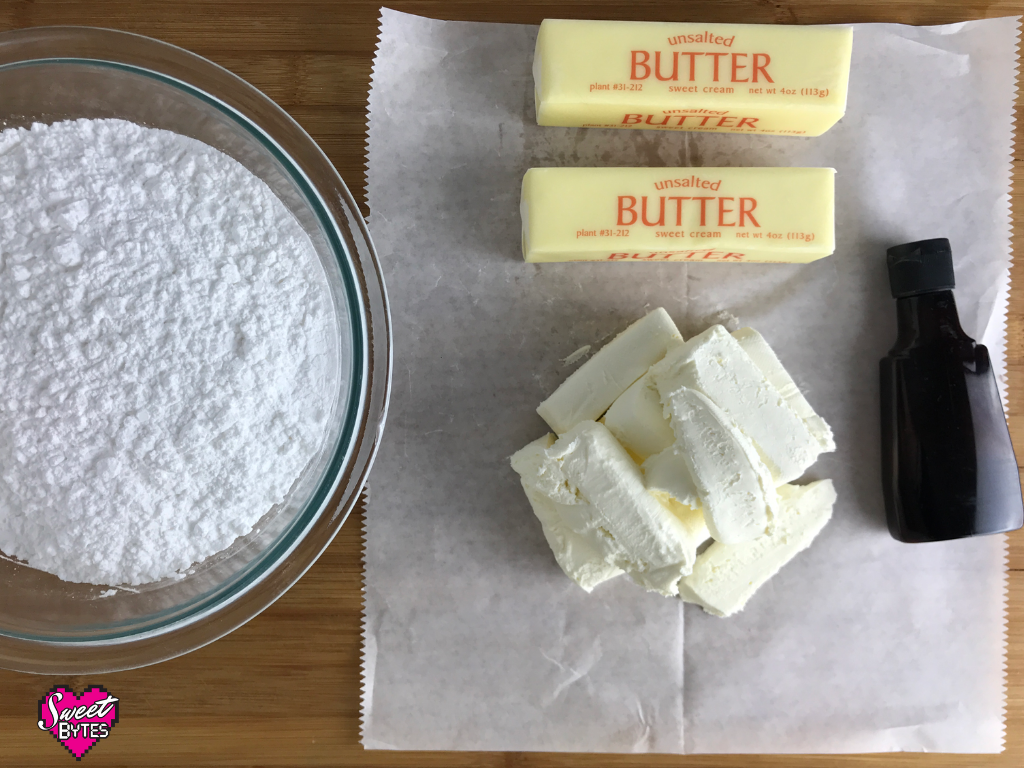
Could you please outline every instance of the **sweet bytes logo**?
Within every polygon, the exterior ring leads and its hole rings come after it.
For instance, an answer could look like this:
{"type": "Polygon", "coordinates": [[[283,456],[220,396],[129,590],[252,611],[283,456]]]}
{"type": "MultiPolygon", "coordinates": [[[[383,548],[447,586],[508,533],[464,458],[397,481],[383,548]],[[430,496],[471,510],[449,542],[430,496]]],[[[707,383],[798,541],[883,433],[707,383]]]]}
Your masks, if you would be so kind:
{"type": "Polygon", "coordinates": [[[118,722],[119,714],[118,699],[111,695],[101,686],[90,686],[78,696],[69,687],[55,686],[40,701],[37,725],[40,730],[48,731],[78,760],[100,740],[108,737],[113,726],[118,722]]]}

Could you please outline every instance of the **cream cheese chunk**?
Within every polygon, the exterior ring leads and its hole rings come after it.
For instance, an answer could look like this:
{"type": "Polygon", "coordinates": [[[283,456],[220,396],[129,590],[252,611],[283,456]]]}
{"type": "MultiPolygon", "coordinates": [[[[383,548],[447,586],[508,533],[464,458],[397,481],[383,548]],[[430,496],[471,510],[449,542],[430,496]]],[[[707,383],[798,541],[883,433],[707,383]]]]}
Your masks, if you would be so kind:
{"type": "MultiPolygon", "coordinates": [[[[664,595],[677,595],[679,579],[690,572],[701,542],[699,524],[681,519],[647,492],[640,469],[602,424],[586,420],[546,447],[545,442],[535,441],[512,457],[513,468],[520,473],[524,489],[553,500],[559,522],[575,536],[558,545],[565,551],[582,541],[596,551],[600,562],[625,572],[641,586],[664,595]]],[[[566,573],[582,585],[613,571],[592,569],[595,575],[581,581],[581,564],[564,554],[559,561],[566,573]]],[[[580,555],[588,554],[583,547],[575,546],[580,555]]]]}
{"type": "Polygon", "coordinates": [[[752,595],[798,553],[807,548],[829,520],[837,497],[831,480],[822,480],[802,486],[784,485],[778,488],[780,503],[772,533],[753,541],[731,545],[715,542],[699,556],[693,572],[680,583],[680,595],[685,601],[699,604],[709,613],[719,616],[729,616],[743,609],[752,595]]]}
{"type": "Polygon", "coordinates": [[[550,433],[532,442],[512,455],[510,460],[512,467],[519,475],[524,486],[532,489],[556,502],[563,504],[575,504],[580,502],[579,496],[562,471],[559,463],[551,460],[547,451],[555,442],[557,438],[550,433]]]}
{"type": "Polygon", "coordinates": [[[819,136],[843,116],[846,106],[852,46],[852,27],[718,24],[709,23],[598,21],[545,19],[540,26],[533,63],[537,120],[540,125],[731,132],[807,136],[819,136]]]}
{"type": "MultiPolygon", "coordinates": [[[[695,552],[710,538],[710,533],[707,527],[701,510],[680,504],[670,497],[662,499],[664,507],[670,511],[680,522],[684,528],[687,544],[693,547],[695,552]]],[[[662,578],[662,574],[678,589],[680,583],[675,576],[677,566],[671,565],[646,577],[646,582],[657,583],[662,578]]],[[[640,581],[631,576],[640,586],[646,586],[645,581],[640,581]]],[[[649,591],[661,591],[656,589],[652,590],[648,587],[649,591]]]]}
{"type": "Polygon", "coordinates": [[[673,444],[661,452],[647,459],[641,466],[648,489],[659,500],[671,499],[682,505],[696,509],[700,509],[702,505],[697,488],[692,478],[685,456],[685,450],[680,444],[673,444]]]}
{"type": "Polygon", "coordinates": [[[726,543],[739,543],[760,537],[770,530],[777,503],[777,497],[771,476],[753,446],[725,413],[703,394],[674,382],[669,368],[664,377],[654,376],[688,469],[701,501],[704,518],[713,538],[726,543]]]}
{"type": "Polygon", "coordinates": [[[649,458],[641,467],[649,492],[678,517],[687,529],[690,537],[698,546],[709,539],[711,535],[704,518],[699,497],[680,449],[674,445],[664,451],[649,458]]]}
{"type": "Polygon", "coordinates": [[[571,375],[537,408],[537,412],[558,435],[564,434],[583,421],[597,421],[617,398],[642,376],[671,349],[682,344],[682,337],[667,312],[662,308],[658,308],[634,323],[607,344],[571,375]]]}
{"type": "Polygon", "coordinates": [[[710,532],[707,527],[702,512],[699,508],[682,504],[673,499],[667,499],[664,504],[682,523],[687,532],[688,540],[695,542],[695,546],[698,547],[710,538],[710,532]]]}
{"type": "Polygon", "coordinates": [[[752,328],[746,327],[733,332],[732,335],[773,386],[780,392],[788,404],[804,422],[821,447],[822,452],[831,452],[836,448],[831,428],[814,410],[799,389],[774,352],[759,332],[752,328]]]}
{"type": "Polygon", "coordinates": [[[555,436],[550,433],[519,450],[511,459],[514,470],[521,475],[521,483],[535,515],[540,520],[545,538],[563,572],[586,591],[591,592],[598,584],[623,574],[621,569],[605,560],[597,531],[575,531],[565,522],[580,517],[567,506],[586,504],[569,487],[557,463],[548,458],[546,451],[555,441],[555,436]]]}
{"type": "Polygon", "coordinates": [[[610,407],[602,420],[616,438],[639,463],[654,455],[660,453],[673,444],[675,438],[670,425],[664,416],[661,400],[651,375],[647,373],[627,389],[610,407]]]}
{"type": "Polygon", "coordinates": [[[524,489],[535,514],[542,524],[542,529],[546,540],[563,572],[587,592],[591,592],[597,585],[622,574],[622,570],[616,566],[605,561],[601,553],[588,538],[575,532],[564,523],[557,503],[524,484],[524,489]]]}
{"type": "Polygon", "coordinates": [[[653,370],[663,401],[672,390],[684,387],[700,392],[721,408],[751,442],[767,466],[776,486],[797,479],[816,459],[823,448],[805,422],[730,334],[721,325],[715,325],[673,350],[653,370]]]}

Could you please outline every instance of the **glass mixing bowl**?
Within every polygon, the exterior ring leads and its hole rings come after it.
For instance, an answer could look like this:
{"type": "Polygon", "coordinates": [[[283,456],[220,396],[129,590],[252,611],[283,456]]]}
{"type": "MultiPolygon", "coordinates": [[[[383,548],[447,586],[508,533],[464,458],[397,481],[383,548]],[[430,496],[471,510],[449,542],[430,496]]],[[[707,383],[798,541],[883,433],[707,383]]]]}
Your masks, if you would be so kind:
{"type": "Polygon", "coordinates": [[[267,513],[253,531],[226,550],[192,567],[182,579],[169,579],[128,590],[69,583],[8,558],[0,559],[0,666],[27,672],[77,674],[135,668],[184,654],[229,633],[265,609],[303,575],[338,532],[363,487],[384,424],[390,380],[390,326],[385,289],[366,226],[348,189],[326,156],[296,122],[258,90],[215,64],[174,46],[132,34],[91,28],[58,27],[29,29],[0,34],[0,129],[77,118],[119,118],[193,137],[229,155],[270,186],[308,233],[326,274],[336,309],[340,379],[323,449],[295,484],[287,500],[267,513]]]}

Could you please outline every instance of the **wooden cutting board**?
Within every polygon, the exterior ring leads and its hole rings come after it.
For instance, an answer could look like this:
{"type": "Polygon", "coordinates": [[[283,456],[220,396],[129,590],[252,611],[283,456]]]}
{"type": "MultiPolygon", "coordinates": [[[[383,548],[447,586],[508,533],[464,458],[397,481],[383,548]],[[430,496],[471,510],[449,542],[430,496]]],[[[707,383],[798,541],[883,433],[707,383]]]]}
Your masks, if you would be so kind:
{"type": "MultiPolygon", "coordinates": [[[[35,725],[37,701],[56,682],[78,689],[100,683],[121,699],[121,718],[112,734],[81,760],[90,766],[512,766],[536,768],[562,766],[665,766],[669,765],[804,768],[812,766],[1024,767],[1024,530],[1011,535],[1007,751],[995,756],[893,755],[851,756],[597,756],[530,753],[447,753],[365,752],[359,744],[359,722],[362,510],[355,511],[331,547],[302,580],[271,608],[231,635],[190,655],[143,670],[77,678],[51,678],[0,671],[0,766],[71,766],[73,758],[35,725]]],[[[377,2],[294,2],[270,0],[147,2],[127,0],[69,1],[0,0],[0,30],[55,24],[106,26],[164,39],[213,60],[253,83],[290,112],[325,150],[362,204],[364,197],[365,104],[377,31],[377,2]]],[[[436,18],[527,23],[560,17],[772,23],[892,22],[930,24],[1024,13],[1024,1],[824,0],[638,0],[634,2],[485,2],[481,0],[390,1],[389,8],[436,18]]],[[[1016,288],[1011,302],[1008,347],[1012,415],[1024,404],[1024,290],[1016,288]]],[[[1024,458],[1024,420],[1010,416],[1017,456],[1024,458]]],[[[1014,155],[1014,189],[1024,190],[1024,163],[1014,155]]],[[[1014,222],[1024,223],[1024,199],[1013,195],[1014,222]]],[[[1014,277],[1024,281],[1024,268],[1016,267],[1014,277]]]]}

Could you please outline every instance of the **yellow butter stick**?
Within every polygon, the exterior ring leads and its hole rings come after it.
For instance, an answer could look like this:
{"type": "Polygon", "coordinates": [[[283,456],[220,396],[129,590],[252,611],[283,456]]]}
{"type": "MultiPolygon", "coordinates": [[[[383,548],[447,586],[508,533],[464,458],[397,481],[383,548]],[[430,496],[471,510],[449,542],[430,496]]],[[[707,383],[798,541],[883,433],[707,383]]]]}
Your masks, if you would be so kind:
{"type": "Polygon", "coordinates": [[[834,170],[830,168],[534,168],[526,172],[522,188],[521,205],[524,259],[529,262],[592,261],[625,262],[811,262],[834,252],[834,170]]]}
{"type": "Polygon", "coordinates": [[[819,136],[839,120],[845,112],[852,45],[852,27],[829,27],[550,20],[542,22],[536,45],[534,67],[537,120],[539,125],[706,131],[805,136],[819,136]]]}

